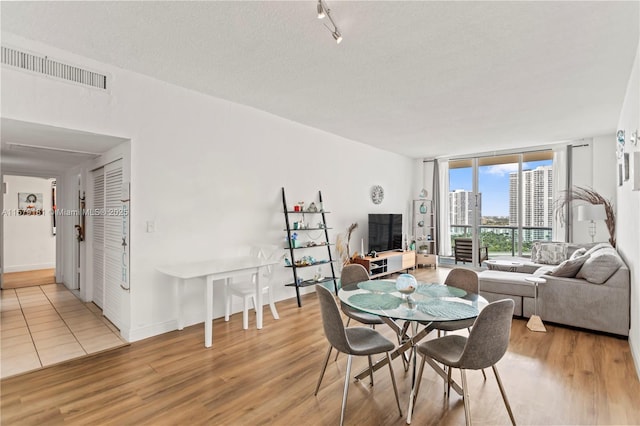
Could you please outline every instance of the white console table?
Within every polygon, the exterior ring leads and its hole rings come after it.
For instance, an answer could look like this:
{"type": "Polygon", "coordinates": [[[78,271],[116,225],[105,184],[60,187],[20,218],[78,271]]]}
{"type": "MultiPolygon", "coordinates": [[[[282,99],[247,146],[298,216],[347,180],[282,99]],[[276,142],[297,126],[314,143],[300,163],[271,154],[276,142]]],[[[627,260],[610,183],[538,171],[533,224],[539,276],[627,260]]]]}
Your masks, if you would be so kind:
{"type": "Polygon", "coordinates": [[[256,306],[257,316],[256,321],[258,330],[262,328],[263,318],[263,297],[262,286],[260,282],[260,269],[268,266],[277,264],[279,260],[266,260],[248,256],[229,258],[197,262],[192,262],[169,265],[158,267],[157,271],[175,278],[178,329],[182,330],[184,326],[182,307],[184,292],[184,280],[195,278],[205,278],[205,295],[204,299],[205,315],[204,325],[205,331],[205,347],[211,347],[213,340],[213,282],[221,279],[226,286],[228,278],[255,273],[257,278],[255,283],[256,289],[256,306]]]}

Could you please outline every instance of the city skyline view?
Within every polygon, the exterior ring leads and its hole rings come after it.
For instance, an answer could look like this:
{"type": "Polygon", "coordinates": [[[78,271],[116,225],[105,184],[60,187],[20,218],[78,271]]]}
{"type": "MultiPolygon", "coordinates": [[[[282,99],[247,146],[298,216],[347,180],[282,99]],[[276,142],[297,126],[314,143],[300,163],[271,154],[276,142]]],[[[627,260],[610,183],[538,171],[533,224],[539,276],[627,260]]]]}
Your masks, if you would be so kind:
{"type": "MultiPolygon", "coordinates": [[[[478,171],[479,175],[479,192],[481,193],[482,201],[481,209],[482,217],[498,216],[509,218],[509,197],[510,173],[518,171],[518,163],[512,163],[510,164],[505,164],[485,166],[480,166],[478,171]]],[[[472,191],[472,167],[449,169],[449,191],[452,192],[459,190],[472,191]]],[[[523,171],[532,170],[540,166],[552,166],[552,160],[542,160],[523,163],[523,171]]]]}

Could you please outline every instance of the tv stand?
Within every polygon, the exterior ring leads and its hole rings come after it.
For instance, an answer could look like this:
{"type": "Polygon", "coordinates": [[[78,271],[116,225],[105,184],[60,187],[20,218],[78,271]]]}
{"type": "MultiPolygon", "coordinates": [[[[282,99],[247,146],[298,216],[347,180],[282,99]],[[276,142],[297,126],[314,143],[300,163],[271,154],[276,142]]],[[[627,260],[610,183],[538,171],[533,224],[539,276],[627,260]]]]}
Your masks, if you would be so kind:
{"type": "Polygon", "coordinates": [[[395,273],[405,271],[409,269],[415,268],[415,264],[416,256],[415,251],[394,251],[378,253],[376,257],[366,256],[363,258],[357,258],[352,261],[355,263],[362,264],[369,273],[370,278],[373,279],[378,278],[395,273]]]}

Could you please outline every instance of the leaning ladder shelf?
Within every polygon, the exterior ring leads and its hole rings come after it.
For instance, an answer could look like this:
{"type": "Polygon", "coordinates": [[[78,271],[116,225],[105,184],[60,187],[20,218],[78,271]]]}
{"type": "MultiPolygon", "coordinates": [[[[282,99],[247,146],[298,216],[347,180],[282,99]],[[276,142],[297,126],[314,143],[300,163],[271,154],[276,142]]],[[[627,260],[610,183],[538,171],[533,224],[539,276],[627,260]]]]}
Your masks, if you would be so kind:
{"type": "Polygon", "coordinates": [[[336,294],[338,290],[336,277],[331,250],[332,245],[329,241],[329,237],[327,224],[325,215],[330,212],[325,212],[322,207],[323,203],[321,191],[318,191],[318,199],[320,206],[316,211],[311,211],[302,209],[298,211],[288,208],[285,195],[285,190],[283,186],[282,191],[282,196],[283,208],[285,219],[287,238],[287,249],[290,255],[290,265],[284,265],[292,269],[293,277],[293,282],[284,285],[295,287],[298,306],[301,307],[300,288],[326,282],[333,281],[336,294]],[[302,233],[307,231],[323,231],[324,239],[319,243],[314,243],[313,245],[295,246],[293,236],[294,233],[302,233]],[[298,276],[298,268],[318,267],[327,264],[331,267],[331,275],[312,279],[304,279],[298,276]],[[304,257],[297,255],[303,251],[321,247],[326,247],[328,259],[319,260],[314,263],[305,263],[298,259],[304,257]],[[305,215],[317,215],[321,217],[321,222],[312,228],[304,227],[300,229],[294,228],[290,219],[290,215],[300,217],[302,223],[307,223],[304,221],[305,215]]]}

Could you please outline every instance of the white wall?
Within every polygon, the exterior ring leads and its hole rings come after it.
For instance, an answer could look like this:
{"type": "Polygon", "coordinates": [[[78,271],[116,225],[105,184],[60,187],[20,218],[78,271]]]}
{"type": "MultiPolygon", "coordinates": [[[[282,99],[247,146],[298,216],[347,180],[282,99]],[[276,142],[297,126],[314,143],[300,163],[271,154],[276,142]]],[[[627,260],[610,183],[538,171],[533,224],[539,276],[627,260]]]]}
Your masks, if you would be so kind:
{"type": "MultiPolygon", "coordinates": [[[[637,371],[640,378],[640,229],[639,225],[640,213],[640,191],[633,191],[631,186],[632,178],[621,186],[617,187],[617,243],[618,251],[630,267],[631,281],[631,327],[629,340],[637,371]]],[[[627,88],[626,94],[617,129],[625,129],[627,137],[625,151],[629,153],[640,151],[640,144],[634,146],[629,141],[631,133],[640,131],[640,44],[639,46],[627,88]]],[[[640,167],[636,167],[632,173],[640,173],[640,167]]],[[[614,180],[617,176],[617,169],[614,175],[614,180]]]]}
{"type": "MultiPolygon", "coordinates": [[[[109,94],[4,67],[2,71],[2,115],[10,118],[122,137],[131,138],[131,326],[122,333],[128,340],[136,340],[176,328],[172,281],[154,269],[158,265],[246,253],[251,243],[284,243],[284,226],[280,189],[285,186],[289,203],[314,200],[318,190],[322,190],[325,208],[333,213],[328,216],[332,240],[352,222],[359,222],[351,246],[358,247],[361,236],[366,238],[366,215],[371,212],[409,212],[414,176],[411,159],[383,151],[247,107],[204,95],[3,33],[3,41],[15,46],[107,72],[111,81],[109,94]],[[385,188],[385,202],[377,206],[371,203],[368,192],[375,183],[385,188]],[[155,233],[146,233],[147,221],[155,222],[155,233]]],[[[188,299],[184,307],[188,324],[202,322],[202,283],[188,283],[186,291],[188,299]]],[[[222,290],[218,288],[215,295],[214,317],[223,316],[222,290]]],[[[277,299],[295,297],[293,288],[276,285],[277,299]]],[[[290,271],[283,268],[277,273],[277,284],[292,281],[290,271]]]]}
{"type": "MultiPolygon", "coordinates": [[[[573,142],[572,173],[572,179],[573,187],[577,186],[591,188],[612,202],[615,207],[617,198],[616,189],[616,157],[615,134],[596,136],[573,142]]],[[[589,233],[589,222],[577,221],[577,208],[573,208],[573,242],[581,243],[592,242],[589,233]]],[[[610,237],[605,222],[600,220],[596,225],[595,241],[602,242],[608,242],[610,237]]]]}
{"type": "Polygon", "coordinates": [[[3,180],[7,187],[3,203],[5,215],[3,215],[4,227],[4,272],[14,272],[53,268],[56,268],[56,240],[52,232],[52,221],[51,210],[52,206],[51,185],[55,179],[49,179],[34,177],[6,175],[3,180]],[[15,214],[18,210],[18,193],[42,193],[44,215],[23,216],[15,214]]]}

